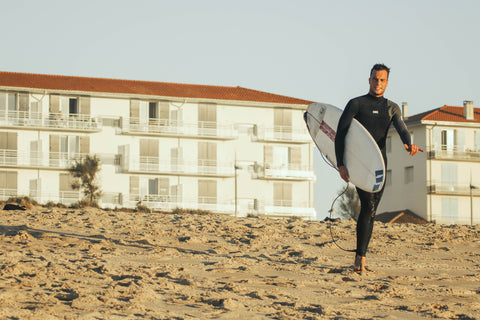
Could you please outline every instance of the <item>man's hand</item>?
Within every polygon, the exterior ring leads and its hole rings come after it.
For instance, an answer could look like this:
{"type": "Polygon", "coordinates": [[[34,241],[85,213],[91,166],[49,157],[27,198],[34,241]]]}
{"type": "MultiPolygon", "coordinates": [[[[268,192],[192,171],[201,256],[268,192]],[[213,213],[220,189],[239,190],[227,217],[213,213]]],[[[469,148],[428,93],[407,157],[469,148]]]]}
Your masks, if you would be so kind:
{"type": "Polygon", "coordinates": [[[337,168],[339,169],[338,170],[340,175],[343,180],[348,183],[350,182],[349,174],[347,168],[345,166],[341,166],[337,168]]]}
{"type": "Polygon", "coordinates": [[[412,144],[413,145],[409,146],[406,144],[404,144],[405,149],[409,152],[411,156],[414,156],[418,151],[423,152],[425,151],[423,150],[416,145],[412,144]]]}

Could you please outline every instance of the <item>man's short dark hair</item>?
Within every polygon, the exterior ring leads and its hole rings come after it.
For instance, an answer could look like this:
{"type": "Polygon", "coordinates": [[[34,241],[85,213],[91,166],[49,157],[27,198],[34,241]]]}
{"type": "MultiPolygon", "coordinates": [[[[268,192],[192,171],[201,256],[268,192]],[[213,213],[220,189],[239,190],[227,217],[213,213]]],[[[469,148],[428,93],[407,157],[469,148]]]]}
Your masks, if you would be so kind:
{"type": "Polygon", "coordinates": [[[383,64],[375,64],[372,68],[370,73],[370,77],[373,73],[374,72],[383,70],[387,71],[387,79],[388,77],[390,72],[390,68],[383,64]]]}

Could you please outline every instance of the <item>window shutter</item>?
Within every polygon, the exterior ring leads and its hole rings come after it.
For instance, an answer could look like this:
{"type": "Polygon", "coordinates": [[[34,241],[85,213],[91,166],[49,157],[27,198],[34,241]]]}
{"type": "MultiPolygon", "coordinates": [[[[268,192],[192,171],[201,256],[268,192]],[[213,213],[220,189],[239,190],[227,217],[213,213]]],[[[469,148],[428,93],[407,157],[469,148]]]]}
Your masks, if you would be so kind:
{"type": "Polygon", "coordinates": [[[50,151],[50,158],[53,159],[59,159],[60,143],[60,136],[56,135],[50,135],[50,147],[49,145],[50,151]]]}
{"type": "Polygon", "coordinates": [[[59,179],[60,177],[60,191],[74,191],[73,187],[72,189],[72,184],[73,180],[71,175],[67,173],[61,173],[59,179]]]}
{"type": "Polygon", "coordinates": [[[10,189],[17,190],[17,172],[9,171],[7,171],[6,181],[7,183],[7,189],[10,189]]]}
{"type": "Polygon", "coordinates": [[[7,94],[5,93],[0,93],[0,112],[3,113],[5,112],[7,104],[7,94]]]}
{"type": "Polygon", "coordinates": [[[28,106],[29,94],[25,93],[19,93],[19,111],[27,112],[28,110],[28,106]]]}
{"type": "Polygon", "coordinates": [[[149,141],[149,156],[158,158],[159,156],[159,144],[158,140],[154,139],[150,140],[149,141]]]}
{"type": "Polygon", "coordinates": [[[81,136],[80,139],[80,153],[83,154],[89,154],[90,152],[90,137],[88,136],[81,136]]]}
{"type": "Polygon", "coordinates": [[[291,147],[289,148],[290,156],[290,161],[289,161],[292,166],[292,169],[300,169],[301,167],[301,147],[291,147]]]}
{"type": "Polygon", "coordinates": [[[7,187],[7,171],[0,171],[0,189],[6,189],[7,187]]]}
{"type": "Polygon", "coordinates": [[[90,97],[81,97],[79,98],[80,106],[80,114],[85,115],[90,115],[90,97]]]}
{"type": "Polygon", "coordinates": [[[139,184],[139,177],[137,176],[130,176],[129,191],[131,195],[139,195],[140,191],[139,184]]]}
{"type": "Polygon", "coordinates": [[[8,149],[8,132],[0,132],[0,149],[4,150],[7,149],[8,149]]]}
{"type": "Polygon", "coordinates": [[[264,163],[267,164],[273,164],[273,147],[269,145],[265,145],[264,148],[264,163]]]}
{"type": "Polygon", "coordinates": [[[60,96],[58,95],[50,95],[50,102],[49,111],[52,113],[60,113],[60,96]]]}
{"type": "Polygon", "coordinates": [[[160,114],[160,119],[168,120],[169,119],[169,115],[170,111],[169,101],[161,101],[159,102],[160,114]]]}
{"type": "Polygon", "coordinates": [[[199,180],[198,183],[198,194],[200,199],[199,200],[200,203],[216,203],[217,191],[217,184],[215,180],[199,180]]]}
{"type": "Polygon", "coordinates": [[[8,141],[7,142],[7,149],[12,150],[17,150],[17,133],[15,132],[9,132],[7,136],[8,141]]]}
{"type": "Polygon", "coordinates": [[[130,100],[130,118],[135,118],[138,120],[140,117],[140,101],[138,100],[130,100]]]}
{"type": "Polygon", "coordinates": [[[169,195],[169,187],[170,189],[169,182],[169,178],[158,178],[158,194],[163,195],[169,195]]]}

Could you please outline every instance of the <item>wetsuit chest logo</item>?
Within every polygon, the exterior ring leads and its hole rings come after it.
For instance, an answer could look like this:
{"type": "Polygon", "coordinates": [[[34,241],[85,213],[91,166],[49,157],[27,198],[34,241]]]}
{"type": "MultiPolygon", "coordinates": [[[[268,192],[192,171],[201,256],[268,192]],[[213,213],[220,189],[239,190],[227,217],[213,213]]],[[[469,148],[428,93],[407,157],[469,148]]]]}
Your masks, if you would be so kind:
{"type": "Polygon", "coordinates": [[[372,112],[373,114],[377,114],[378,116],[379,112],[378,110],[373,110],[372,112]]]}

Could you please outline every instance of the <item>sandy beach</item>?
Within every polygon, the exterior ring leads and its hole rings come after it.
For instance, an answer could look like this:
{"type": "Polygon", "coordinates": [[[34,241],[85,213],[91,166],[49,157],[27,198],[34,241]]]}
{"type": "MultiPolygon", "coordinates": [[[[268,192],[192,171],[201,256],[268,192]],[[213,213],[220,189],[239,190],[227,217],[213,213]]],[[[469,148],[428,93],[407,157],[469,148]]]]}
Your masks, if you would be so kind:
{"type": "MultiPolygon", "coordinates": [[[[454,319],[480,319],[480,226],[392,224],[376,223],[367,263],[375,272],[357,274],[352,271],[353,254],[341,250],[334,244],[327,223],[322,221],[305,221],[296,219],[240,218],[218,215],[139,213],[106,211],[92,208],[80,209],[34,207],[26,211],[0,211],[0,319],[417,319],[421,318],[454,319]]],[[[352,249],[356,224],[352,221],[332,222],[332,230],[340,245],[352,249]]]]}

